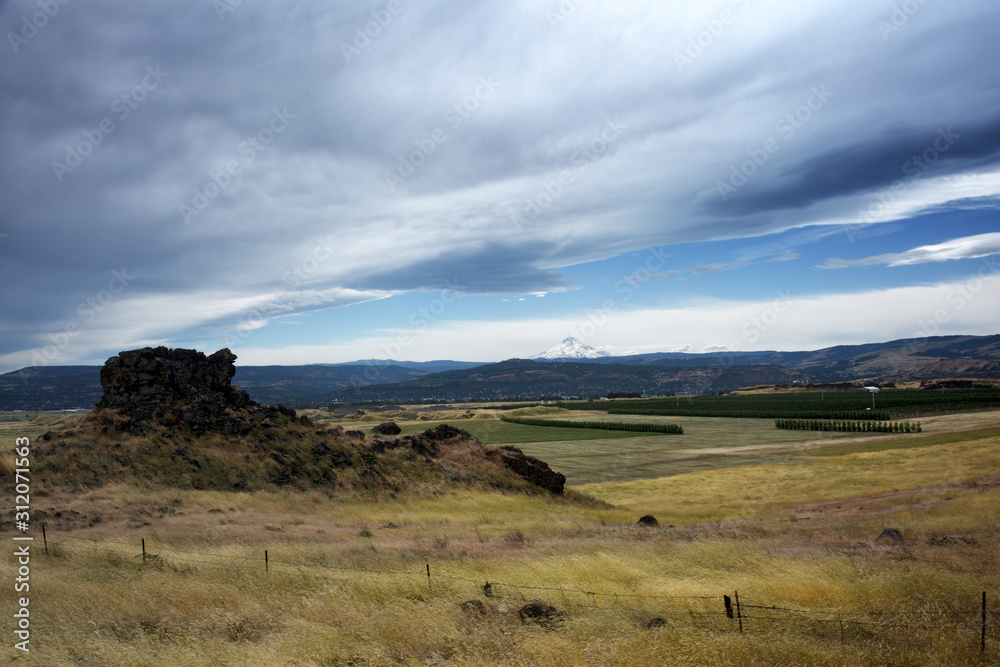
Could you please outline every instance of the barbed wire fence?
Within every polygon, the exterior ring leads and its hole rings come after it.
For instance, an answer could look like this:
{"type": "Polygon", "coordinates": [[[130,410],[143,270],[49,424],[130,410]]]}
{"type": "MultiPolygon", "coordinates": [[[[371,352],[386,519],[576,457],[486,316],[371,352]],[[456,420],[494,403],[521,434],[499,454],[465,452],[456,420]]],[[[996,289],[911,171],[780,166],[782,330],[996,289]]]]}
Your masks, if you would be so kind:
{"type": "MultiPolygon", "coordinates": [[[[275,557],[275,552],[265,548],[243,555],[158,547],[155,554],[146,549],[146,541],[100,540],[63,535],[49,547],[47,536],[43,538],[45,554],[66,558],[80,551],[101,555],[120,566],[138,559],[138,567],[155,567],[186,573],[194,571],[193,565],[223,568],[245,573],[303,575],[322,580],[344,580],[344,574],[411,578],[415,588],[426,587],[427,597],[452,598],[457,603],[481,596],[499,603],[533,602],[544,596],[561,600],[565,610],[596,610],[622,612],[650,620],[649,628],[666,627],[682,623],[710,632],[734,632],[750,635],[780,626],[781,633],[794,633],[840,642],[918,642],[927,631],[951,632],[961,641],[978,642],[980,653],[995,652],[1000,635],[1000,609],[988,605],[987,590],[964,609],[939,609],[881,610],[805,609],[774,605],[736,592],[705,596],[653,594],[588,590],[568,585],[551,586],[517,583],[453,573],[446,567],[427,562],[413,569],[363,568],[275,557]]],[[[920,601],[906,599],[900,602],[915,608],[920,601]]]]}

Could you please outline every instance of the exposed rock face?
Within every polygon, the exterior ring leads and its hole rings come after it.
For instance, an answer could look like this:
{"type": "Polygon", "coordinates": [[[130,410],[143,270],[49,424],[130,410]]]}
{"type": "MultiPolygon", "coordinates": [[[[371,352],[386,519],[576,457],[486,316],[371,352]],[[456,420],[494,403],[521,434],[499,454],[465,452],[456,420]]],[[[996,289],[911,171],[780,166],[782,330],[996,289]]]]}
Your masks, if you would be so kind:
{"type": "Polygon", "coordinates": [[[391,421],[389,422],[385,422],[372,428],[372,434],[387,435],[391,436],[400,434],[402,430],[396,423],[391,421]]]}
{"type": "Polygon", "coordinates": [[[562,622],[565,615],[554,607],[544,602],[533,602],[525,605],[518,610],[518,615],[522,623],[535,622],[545,625],[548,624],[558,624],[562,622]]]}
{"type": "Polygon", "coordinates": [[[527,456],[520,450],[514,447],[506,446],[491,452],[488,456],[498,457],[503,464],[524,479],[555,494],[563,494],[566,479],[564,475],[551,470],[547,463],[531,456],[527,456]]]}
{"type": "MultiPolygon", "coordinates": [[[[563,494],[566,477],[552,470],[547,463],[531,456],[527,456],[520,450],[513,447],[503,447],[498,449],[484,446],[468,432],[447,424],[441,424],[422,432],[400,436],[391,440],[377,439],[368,445],[368,450],[376,454],[399,448],[408,448],[424,456],[428,460],[433,460],[443,455],[443,450],[451,446],[473,441],[481,446],[485,458],[502,464],[525,480],[554,494],[563,494]]],[[[352,432],[348,431],[346,435],[350,436],[352,432]]],[[[364,434],[357,432],[363,438],[364,434]]]]}
{"type": "MultiPolygon", "coordinates": [[[[400,483],[389,478],[400,473],[397,463],[384,466],[379,454],[406,448],[424,457],[422,464],[454,481],[476,481],[476,473],[491,481],[500,464],[530,483],[557,495],[563,492],[566,477],[551,470],[547,464],[512,447],[497,449],[485,446],[469,433],[444,423],[416,434],[402,435],[398,425],[389,421],[374,427],[371,439],[362,431],[319,430],[305,417],[297,418],[294,410],[255,403],[244,390],[231,386],[236,356],[227,348],[208,356],[195,350],[158,347],[123,352],[108,359],[100,374],[104,394],[90,421],[105,434],[111,429],[140,436],[150,431],[162,431],[166,437],[182,436],[190,443],[190,436],[212,433],[230,436],[231,444],[247,438],[253,449],[244,457],[249,468],[237,472],[234,482],[226,471],[226,482],[239,489],[262,483],[284,485],[305,483],[328,484],[337,479],[338,471],[355,468],[364,488],[396,488],[400,483]],[[495,465],[481,466],[484,459],[495,465]],[[266,468],[267,476],[256,475],[266,468]]],[[[200,489],[219,482],[221,463],[199,447],[180,445],[171,449],[169,465],[193,478],[188,482],[200,489]]],[[[115,461],[126,469],[128,460],[115,461]]]]}
{"type": "Polygon", "coordinates": [[[659,527],[659,522],[655,517],[651,515],[644,515],[638,520],[636,525],[647,527],[659,527]]]}
{"type": "Polygon", "coordinates": [[[230,385],[235,372],[236,355],[226,348],[208,356],[193,349],[147,348],[123,352],[107,361],[101,371],[101,382],[104,394],[97,407],[117,410],[126,420],[119,428],[135,434],[141,434],[154,424],[182,428],[197,434],[211,431],[231,435],[243,435],[258,425],[269,427],[282,415],[295,419],[294,410],[264,406],[252,401],[246,392],[230,385]]]}

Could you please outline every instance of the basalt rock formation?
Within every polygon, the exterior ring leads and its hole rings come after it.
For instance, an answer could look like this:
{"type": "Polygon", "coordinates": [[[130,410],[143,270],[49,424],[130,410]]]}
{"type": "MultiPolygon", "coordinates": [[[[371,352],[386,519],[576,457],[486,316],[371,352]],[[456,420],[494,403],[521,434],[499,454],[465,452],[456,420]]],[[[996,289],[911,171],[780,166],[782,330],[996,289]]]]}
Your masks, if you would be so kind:
{"type": "Polygon", "coordinates": [[[373,428],[370,435],[360,431],[345,431],[342,427],[320,428],[305,417],[297,417],[294,410],[257,403],[244,391],[232,385],[236,355],[226,348],[208,356],[193,349],[146,348],[123,352],[107,360],[101,372],[102,398],[94,412],[77,423],[76,429],[41,435],[53,472],[52,481],[95,486],[108,481],[136,477],[190,488],[252,490],[269,485],[396,492],[412,485],[448,483],[563,494],[565,477],[551,470],[547,464],[510,447],[498,449],[484,445],[468,432],[443,423],[419,433],[403,435],[399,426],[389,421],[373,428]]]}
{"type": "Polygon", "coordinates": [[[563,494],[566,479],[564,475],[551,470],[548,464],[541,460],[524,454],[521,450],[510,446],[506,446],[488,453],[488,457],[497,459],[505,466],[527,481],[555,494],[563,494]]]}
{"type": "Polygon", "coordinates": [[[104,394],[96,408],[115,410],[123,419],[118,425],[118,429],[137,435],[145,433],[154,425],[183,429],[195,434],[214,432],[230,435],[244,435],[258,426],[268,427],[281,415],[294,419],[296,413],[288,408],[265,406],[252,401],[246,392],[230,385],[235,372],[234,362],[237,357],[228,349],[222,349],[209,356],[195,350],[148,347],[121,353],[108,359],[101,371],[101,383],[104,394]]]}

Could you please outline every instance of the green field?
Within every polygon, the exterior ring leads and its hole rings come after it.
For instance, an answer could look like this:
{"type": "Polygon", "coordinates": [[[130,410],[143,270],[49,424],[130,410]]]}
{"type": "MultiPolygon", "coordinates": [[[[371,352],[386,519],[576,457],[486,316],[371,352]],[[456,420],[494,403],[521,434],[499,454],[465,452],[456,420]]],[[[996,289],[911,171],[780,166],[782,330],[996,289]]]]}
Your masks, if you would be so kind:
{"type": "Polygon", "coordinates": [[[416,433],[433,427],[441,423],[449,423],[469,432],[486,445],[519,445],[525,443],[545,442],[555,439],[562,441],[584,441],[602,439],[623,439],[634,437],[635,433],[612,431],[599,431],[583,428],[562,428],[557,435],[553,433],[554,429],[537,426],[530,426],[495,420],[461,420],[447,419],[440,422],[434,421],[399,423],[405,434],[416,433]]]}
{"type": "MultiPolygon", "coordinates": [[[[404,433],[418,432],[442,423],[448,423],[468,431],[487,445],[515,445],[527,454],[545,460],[553,469],[566,475],[568,484],[574,485],[661,477],[699,471],[760,463],[762,451],[777,449],[803,442],[849,441],[864,435],[855,433],[787,431],[776,429],[772,420],[665,416],[587,414],[587,420],[647,423],[677,423],[684,428],[684,435],[637,434],[628,432],[521,425],[489,419],[400,422],[404,433]]],[[[772,454],[768,460],[782,460],[779,455],[772,454]]],[[[569,413],[567,419],[578,418],[579,413],[569,413]]]]}
{"type": "Polygon", "coordinates": [[[663,415],[745,418],[800,419],[853,419],[902,420],[920,418],[924,416],[996,409],[1000,408],[1000,391],[993,389],[954,389],[943,391],[887,388],[878,392],[873,400],[868,391],[858,388],[838,391],[795,391],[784,393],[738,394],[686,396],[682,397],[573,402],[561,404],[564,408],[576,410],[600,410],[615,414],[663,415]]]}
{"type": "MultiPolygon", "coordinates": [[[[485,443],[496,446],[515,445],[527,454],[539,458],[566,476],[569,485],[584,485],[666,477],[688,473],[767,463],[787,462],[813,456],[828,456],[922,446],[952,440],[957,437],[948,433],[964,424],[970,428],[1000,424],[1000,412],[983,412],[968,416],[943,416],[927,418],[921,435],[778,430],[771,419],[759,419],[608,414],[592,411],[586,414],[586,420],[646,423],[677,423],[683,427],[684,435],[637,434],[626,432],[519,425],[494,419],[445,419],[441,421],[399,422],[405,433],[415,433],[446,422],[468,431],[485,443]]],[[[553,413],[551,419],[580,419],[580,411],[553,413]]]]}

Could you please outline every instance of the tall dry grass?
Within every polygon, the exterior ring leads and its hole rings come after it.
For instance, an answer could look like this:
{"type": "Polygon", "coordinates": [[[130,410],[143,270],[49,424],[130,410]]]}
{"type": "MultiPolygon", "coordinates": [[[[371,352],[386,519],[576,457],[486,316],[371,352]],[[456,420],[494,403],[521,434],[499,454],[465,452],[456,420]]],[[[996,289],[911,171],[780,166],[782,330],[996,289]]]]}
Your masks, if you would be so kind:
{"type": "MultiPolygon", "coordinates": [[[[37,506],[102,519],[58,527],[63,518],[48,517],[51,555],[45,559],[35,544],[31,583],[32,653],[20,661],[40,665],[651,665],[675,664],[794,665],[987,665],[999,661],[1000,489],[997,437],[903,449],[858,453],[586,488],[587,493],[616,505],[451,487],[393,496],[332,495],[321,490],[271,489],[246,494],[121,484],[39,498],[37,506]],[[722,596],[738,590],[744,605],[776,606],[825,616],[745,608],[744,633],[723,614],[722,596]],[[537,597],[566,615],[552,624],[522,623],[516,609],[537,597]],[[980,657],[975,627],[980,591],[990,591],[991,631],[988,653],[980,657]],[[887,525],[903,531],[903,543],[874,541],[887,525]],[[485,614],[464,610],[459,603],[474,598],[484,602],[485,614]],[[659,529],[633,525],[646,512],[660,519],[659,529]],[[653,617],[664,617],[668,626],[654,631],[645,626],[653,617]],[[152,558],[141,559],[141,538],[152,558]],[[838,619],[847,619],[842,640],[838,619]]],[[[13,600],[4,595],[0,631],[10,638],[13,600]]],[[[0,564],[0,580],[12,582],[17,566],[10,554],[0,564]]]]}

